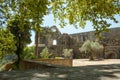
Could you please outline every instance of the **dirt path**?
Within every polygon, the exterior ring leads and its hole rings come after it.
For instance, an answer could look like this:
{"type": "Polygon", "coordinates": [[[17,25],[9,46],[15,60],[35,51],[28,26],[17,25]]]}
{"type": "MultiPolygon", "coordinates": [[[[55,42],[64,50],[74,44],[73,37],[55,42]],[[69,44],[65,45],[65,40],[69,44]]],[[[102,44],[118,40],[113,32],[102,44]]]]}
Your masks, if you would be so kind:
{"type": "Polygon", "coordinates": [[[120,59],[108,59],[95,61],[89,61],[89,59],[74,59],[73,62],[73,66],[82,66],[95,65],[103,65],[116,64],[120,64],[120,59]]]}
{"type": "Polygon", "coordinates": [[[74,67],[57,68],[44,69],[38,70],[34,70],[18,71],[2,72],[0,72],[0,80],[120,80],[120,60],[112,60],[96,61],[89,61],[85,59],[80,59],[78,60],[73,60],[74,67]]]}

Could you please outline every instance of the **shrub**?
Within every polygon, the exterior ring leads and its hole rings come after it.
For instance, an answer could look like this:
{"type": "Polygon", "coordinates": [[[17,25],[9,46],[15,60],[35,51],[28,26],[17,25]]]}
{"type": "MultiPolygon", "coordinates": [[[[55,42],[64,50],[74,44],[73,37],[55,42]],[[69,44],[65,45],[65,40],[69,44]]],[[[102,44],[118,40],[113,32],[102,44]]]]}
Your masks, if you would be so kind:
{"type": "Polygon", "coordinates": [[[50,54],[47,47],[45,47],[40,54],[40,57],[44,59],[46,59],[50,58],[53,54],[51,52],[50,54]]]}
{"type": "Polygon", "coordinates": [[[23,54],[22,55],[22,59],[33,59],[37,58],[34,54],[34,46],[32,46],[24,48],[23,54]]]}
{"type": "Polygon", "coordinates": [[[70,58],[72,54],[72,49],[64,49],[63,52],[63,56],[66,58],[70,58]]]}

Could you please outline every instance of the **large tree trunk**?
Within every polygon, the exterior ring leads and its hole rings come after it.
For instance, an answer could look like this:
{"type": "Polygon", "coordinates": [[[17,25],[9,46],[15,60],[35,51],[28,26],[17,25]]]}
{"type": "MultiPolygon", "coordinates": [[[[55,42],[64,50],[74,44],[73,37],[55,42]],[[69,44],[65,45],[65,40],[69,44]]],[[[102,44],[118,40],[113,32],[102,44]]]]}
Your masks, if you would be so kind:
{"type": "Polygon", "coordinates": [[[20,58],[21,51],[21,44],[20,46],[21,40],[21,36],[18,36],[18,40],[19,38],[18,42],[17,51],[16,49],[16,54],[18,58],[16,62],[16,66],[19,70],[19,68],[21,57],[20,58]]]}
{"type": "Polygon", "coordinates": [[[16,52],[16,54],[18,58],[16,62],[16,66],[19,70],[20,59],[21,61],[20,54],[20,49],[18,48],[16,52]]]}

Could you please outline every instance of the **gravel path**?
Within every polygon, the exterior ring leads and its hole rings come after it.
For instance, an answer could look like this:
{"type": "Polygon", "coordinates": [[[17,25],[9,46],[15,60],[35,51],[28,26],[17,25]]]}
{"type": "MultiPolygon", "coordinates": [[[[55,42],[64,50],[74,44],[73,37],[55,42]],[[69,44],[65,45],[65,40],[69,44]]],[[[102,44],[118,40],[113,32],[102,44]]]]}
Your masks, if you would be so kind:
{"type": "Polygon", "coordinates": [[[57,68],[44,69],[38,70],[34,70],[18,71],[14,71],[4,72],[0,72],[0,80],[120,80],[120,60],[112,60],[96,61],[89,61],[86,59],[80,59],[78,60],[73,60],[73,63],[74,67],[57,68]]]}

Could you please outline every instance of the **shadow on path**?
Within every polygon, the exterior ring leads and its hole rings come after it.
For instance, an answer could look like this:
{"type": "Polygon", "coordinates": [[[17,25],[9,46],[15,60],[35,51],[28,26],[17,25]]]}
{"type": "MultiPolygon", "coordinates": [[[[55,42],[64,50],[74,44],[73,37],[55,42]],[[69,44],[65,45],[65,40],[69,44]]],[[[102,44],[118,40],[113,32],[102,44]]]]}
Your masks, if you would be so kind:
{"type": "Polygon", "coordinates": [[[34,70],[18,71],[1,72],[0,73],[0,80],[120,80],[120,64],[112,64],[110,65],[99,65],[89,66],[73,67],[56,68],[50,68],[46,69],[34,70]]]}

